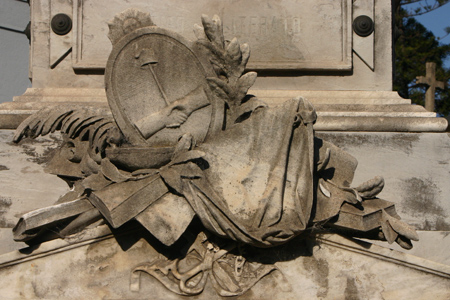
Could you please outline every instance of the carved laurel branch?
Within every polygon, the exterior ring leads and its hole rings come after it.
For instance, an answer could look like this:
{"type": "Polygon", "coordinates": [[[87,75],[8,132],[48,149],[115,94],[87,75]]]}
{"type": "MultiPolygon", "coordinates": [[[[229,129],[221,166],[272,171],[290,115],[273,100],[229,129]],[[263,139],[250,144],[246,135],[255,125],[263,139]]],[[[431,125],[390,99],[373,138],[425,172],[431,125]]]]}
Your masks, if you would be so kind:
{"type": "Polygon", "coordinates": [[[206,15],[202,15],[202,21],[203,27],[198,25],[194,25],[194,32],[198,39],[198,43],[208,49],[210,54],[210,61],[215,71],[217,77],[211,77],[207,78],[208,83],[214,93],[226,102],[231,112],[231,123],[234,123],[242,115],[264,105],[255,99],[251,99],[247,97],[247,92],[254,83],[257,77],[257,72],[249,72],[244,74],[245,68],[250,57],[250,49],[248,44],[239,44],[237,38],[233,38],[231,41],[225,40],[223,32],[222,22],[218,16],[214,15],[212,19],[206,15]]]}
{"type": "Polygon", "coordinates": [[[107,110],[98,108],[75,108],[68,106],[51,106],[40,110],[23,121],[16,130],[13,140],[16,144],[25,137],[35,138],[39,136],[43,136],[57,131],[67,134],[68,137],[72,139],[78,138],[89,141],[89,144],[94,153],[100,153],[104,150],[108,142],[112,139],[120,139],[120,134],[117,126],[112,116],[107,110]]]}

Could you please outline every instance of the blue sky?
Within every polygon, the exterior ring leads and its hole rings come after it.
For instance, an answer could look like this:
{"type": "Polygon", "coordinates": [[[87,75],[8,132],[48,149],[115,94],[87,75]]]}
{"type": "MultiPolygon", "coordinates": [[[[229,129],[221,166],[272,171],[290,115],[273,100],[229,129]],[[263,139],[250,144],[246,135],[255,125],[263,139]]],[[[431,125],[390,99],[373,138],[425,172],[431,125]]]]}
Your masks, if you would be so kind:
{"type": "MultiPolygon", "coordinates": [[[[450,3],[449,3],[431,12],[415,17],[420,23],[421,23],[437,37],[442,37],[446,35],[444,28],[450,26],[450,3]]],[[[440,41],[443,43],[448,44],[450,43],[450,34],[440,41]]],[[[450,58],[447,58],[445,63],[446,67],[450,67],[450,58]]],[[[415,6],[412,5],[408,5],[407,8],[415,6]]]]}

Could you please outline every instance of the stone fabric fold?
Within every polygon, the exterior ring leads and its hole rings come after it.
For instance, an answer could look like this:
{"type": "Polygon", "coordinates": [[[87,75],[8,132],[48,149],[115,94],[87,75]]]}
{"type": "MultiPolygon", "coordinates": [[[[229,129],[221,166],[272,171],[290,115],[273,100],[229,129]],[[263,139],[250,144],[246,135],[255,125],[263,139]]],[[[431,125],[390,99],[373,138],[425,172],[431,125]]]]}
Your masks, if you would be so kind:
{"type": "Polygon", "coordinates": [[[260,247],[269,247],[284,243],[305,230],[309,222],[313,200],[313,161],[314,157],[313,132],[310,123],[298,122],[298,115],[307,116],[308,112],[298,110],[311,108],[311,115],[315,114],[311,105],[303,105],[302,98],[291,100],[277,107],[261,109],[250,118],[215,136],[201,145],[198,149],[205,153],[204,177],[196,179],[184,179],[184,189],[183,193],[206,228],[220,236],[260,247]]]}

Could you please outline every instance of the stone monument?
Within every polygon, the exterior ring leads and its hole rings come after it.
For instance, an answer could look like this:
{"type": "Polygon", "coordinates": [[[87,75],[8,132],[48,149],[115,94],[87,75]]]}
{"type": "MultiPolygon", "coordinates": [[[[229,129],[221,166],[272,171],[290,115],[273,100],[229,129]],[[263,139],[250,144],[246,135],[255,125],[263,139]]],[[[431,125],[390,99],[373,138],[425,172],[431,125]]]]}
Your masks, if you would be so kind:
{"type": "Polygon", "coordinates": [[[111,50],[107,35],[107,22],[120,12],[130,7],[150,12],[157,26],[174,31],[188,39],[195,38],[191,26],[197,22],[202,13],[210,15],[218,14],[223,21],[225,38],[230,39],[236,37],[242,42],[251,44],[253,53],[247,68],[258,71],[259,77],[250,91],[270,105],[278,104],[301,94],[314,104],[318,112],[316,130],[379,131],[397,132],[402,131],[437,132],[445,130],[446,122],[421,108],[410,105],[411,101],[400,98],[392,89],[392,54],[391,1],[338,0],[299,1],[291,0],[276,1],[243,0],[239,1],[205,0],[195,2],[172,0],[135,0],[128,2],[117,0],[88,0],[62,1],[32,0],[31,5],[30,77],[33,86],[12,102],[0,105],[0,127],[5,128],[14,128],[30,114],[48,105],[56,105],[68,102],[94,106],[107,107],[103,76],[107,58],[111,50]]]}
{"type": "Polygon", "coordinates": [[[445,83],[441,81],[437,81],[435,75],[436,77],[436,64],[432,62],[426,62],[426,76],[418,76],[416,82],[417,84],[428,85],[425,97],[425,108],[429,111],[435,111],[435,96],[436,88],[444,89],[445,83]]]}
{"type": "MultiPolygon", "coordinates": [[[[174,299],[191,296],[207,299],[234,296],[244,299],[325,299],[382,297],[386,299],[413,298],[425,291],[426,298],[448,299],[450,271],[445,255],[433,259],[438,249],[417,242],[415,256],[377,246],[379,240],[411,250],[411,239],[439,240],[445,247],[449,203],[439,200],[445,196],[445,180],[439,174],[448,174],[448,154],[439,156],[449,143],[447,133],[398,133],[394,131],[440,131],[446,122],[403,102],[388,90],[377,92],[388,72],[375,64],[378,53],[370,50],[383,40],[383,25],[378,31],[376,10],[389,10],[385,3],[308,1],[302,7],[310,13],[292,17],[296,1],[265,1],[248,16],[240,16],[252,1],[232,3],[209,1],[197,4],[221,10],[224,18],[203,16],[193,30],[195,37],[184,34],[188,14],[170,19],[147,13],[149,6],[137,1],[133,7],[115,15],[103,30],[112,45],[108,59],[102,62],[102,43],[85,31],[75,41],[88,47],[67,50],[47,67],[39,69],[42,81],[55,76],[58,88],[34,88],[10,105],[29,109],[25,115],[42,106],[48,106],[27,119],[17,129],[13,140],[27,149],[26,155],[36,155],[39,144],[59,141],[58,135],[37,139],[33,150],[28,139],[62,131],[62,143],[50,156],[46,169],[67,182],[71,188],[52,204],[49,198],[40,202],[5,221],[15,220],[14,239],[31,245],[27,248],[0,256],[0,273],[6,283],[1,292],[8,298],[78,299],[82,298],[129,299],[141,298],[174,299]],[[419,232],[399,219],[394,203],[377,198],[386,182],[379,176],[351,187],[352,181],[384,169],[394,189],[384,194],[402,199],[397,208],[419,232]],[[312,56],[321,47],[305,34],[305,28],[321,28],[331,47],[312,56]],[[103,76],[100,64],[104,63],[105,97],[95,88],[83,89],[82,84],[103,76]],[[405,165],[416,163],[426,153],[431,164],[419,172],[405,165]],[[364,172],[356,171],[356,158],[319,137],[326,137],[358,157],[364,172]],[[98,95],[98,101],[77,107],[79,97],[98,95]],[[313,91],[287,90],[282,88],[303,82],[313,91]],[[315,14],[339,27],[314,23],[315,14]],[[352,80],[361,91],[338,91],[351,86],[352,80]],[[309,78],[296,78],[301,70],[309,78]],[[58,77],[71,69],[75,73],[58,77]],[[71,66],[65,60],[72,55],[71,66]],[[66,105],[48,105],[60,101],[66,105]],[[71,268],[72,276],[63,275],[71,268]],[[34,101],[23,100],[32,95],[34,101]]],[[[76,19],[73,25],[65,2],[33,1],[32,5],[53,9],[52,32],[66,40],[72,29],[91,30],[78,23],[90,20],[94,25],[98,1],[73,1],[76,19]]],[[[163,15],[178,14],[166,1],[156,10],[163,15]]],[[[14,209],[15,201],[2,198],[5,205],[14,209]]],[[[6,163],[4,171],[12,174],[13,166],[6,163]]],[[[22,175],[32,166],[21,166],[22,175]]],[[[51,192],[63,190],[45,186],[51,192]]]]}

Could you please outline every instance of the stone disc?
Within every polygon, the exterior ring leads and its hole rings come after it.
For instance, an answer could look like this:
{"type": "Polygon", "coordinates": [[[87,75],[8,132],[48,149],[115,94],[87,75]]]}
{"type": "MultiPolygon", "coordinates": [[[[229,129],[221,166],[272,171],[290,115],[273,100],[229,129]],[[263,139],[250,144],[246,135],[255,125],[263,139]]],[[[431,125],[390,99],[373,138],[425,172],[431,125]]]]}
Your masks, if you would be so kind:
{"type": "Polygon", "coordinates": [[[109,58],[105,72],[105,83],[108,102],[116,122],[126,138],[131,145],[148,146],[174,146],[183,134],[190,133],[198,143],[202,142],[208,134],[221,128],[223,121],[223,104],[217,103],[207,84],[206,77],[215,76],[212,68],[208,60],[199,47],[173,32],[157,27],[152,26],[138,29],[125,36],[115,44],[109,58]],[[164,128],[146,139],[136,127],[136,122],[145,117],[160,111],[169,104],[199,89],[204,89],[200,96],[205,98],[210,104],[193,112],[181,126],[176,128],[164,128]]]}

